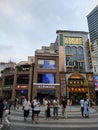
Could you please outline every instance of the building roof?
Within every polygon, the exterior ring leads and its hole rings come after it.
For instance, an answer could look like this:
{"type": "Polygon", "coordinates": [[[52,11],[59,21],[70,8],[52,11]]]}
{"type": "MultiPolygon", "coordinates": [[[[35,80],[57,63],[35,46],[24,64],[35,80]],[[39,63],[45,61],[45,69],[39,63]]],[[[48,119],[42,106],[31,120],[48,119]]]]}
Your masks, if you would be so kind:
{"type": "Polygon", "coordinates": [[[57,30],[56,33],[68,33],[66,32],[71,33],[81,33],[88,34],[88,32],[82,31],[78,31],[66,30],[57,30]]]}
{"type": "Polygon", "coordinates": [[[92,14],[97,10],[98,10],[98,5],[86,16],[88,17],[92,14]]]}

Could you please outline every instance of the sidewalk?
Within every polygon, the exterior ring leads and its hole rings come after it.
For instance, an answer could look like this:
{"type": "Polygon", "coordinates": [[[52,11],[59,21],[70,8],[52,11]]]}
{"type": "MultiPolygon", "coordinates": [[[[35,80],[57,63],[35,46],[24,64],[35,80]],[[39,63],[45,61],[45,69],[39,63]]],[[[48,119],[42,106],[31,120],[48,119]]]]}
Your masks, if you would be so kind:
{"type": "Polygon", "coordinates": [[[27,120],[28,121],[24,121],[23,114],[22,106],[20,106],[18,110],[11,110],[11,122],[13,126],[27,126],[35,128],[39,127],[40,128],[49,128],[53,127],[62,128],[74,128],[79,127],[77,128],[86,127],[93,127],[97,126],[98,128],[98,123],[96,122],[98,119],[98,111],[95,110],[98,108],[98,106],[94,106],[89,108],[90,114],[90,118],[86,119],[81,117],[81,115],[80,106],[78,105],[73,105],[72,104],[71,109],[72,110],[68,109],[67,118],[66,117],[62,117],[62,109],[61,105],[59,109],[59,113],[58,117],[59,116],[58,120],[54,120],[52,110],[53,112],[53,108],[51,108],[51,115],[52,115],[49,121],[45,120],[44,106],[41,106],[41,111],[39,115],[39,123],[37,125],[32,123],[32,121],[31,117],[32,111],[30,111],[30,114],[27,120]]]}
{"type": "MultiPolygon", "coordinates": [[[[68,112],[80,112],[80,106],[78,105],[72,105],[70,109],[67,107],[66,108],[68,112]]],[[[92,106],[94,107],[89,107],[90,114],[91,113],[96,113],[97,109],[98,111],[98,106],[92,106]]],[[[44,111],[44,106],[41,106],[41,111],[44,111]]],[[[62,110],[61,106],[60,105],[59,112],[63,111],[62,110]]],[[[52,111],[52,108],[51,109],[52,111]]]]}
{"type": "MultiPolygon", "coordinates": [[[[69,112],[80,112],[80,106],[78,105],[73,105],[69,108],[70,107],[66,107],[66,110],[69,112]]],[[[96,113],[98,110],[98,106],[92,106],[94,107],[89,107],[90,114],[91,113],[96,113]]],[[[39,108],[41,109],[41,113],[42,113],[46,110],[45,109],[43,105],[39,108]]],[[[16,109],[16,112],[21,111],[22,111],[22,107],[21,105],[17,111],[16,109]]],[[[62,107],[60,106],[59,111],[61,114],[62,108],[62,107]]],[[[53,108],[51,108],[51,111],[53,111],[53,108]]],[[[12,109],[12,111],[13,111],[13,110],[12,109]]],[[[14,109],[14,111],[15,111],[15,110],[14,109]]]]}

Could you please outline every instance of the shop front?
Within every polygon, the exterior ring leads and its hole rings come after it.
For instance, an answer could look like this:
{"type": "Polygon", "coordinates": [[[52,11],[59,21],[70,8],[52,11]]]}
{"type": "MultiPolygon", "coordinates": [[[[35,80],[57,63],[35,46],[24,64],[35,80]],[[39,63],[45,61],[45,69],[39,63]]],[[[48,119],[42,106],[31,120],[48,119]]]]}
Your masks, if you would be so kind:
{"type": "Polygon", "coordinates": [[[20,99],[23,97],[21,96],[25,96],[27,99],[28,95],[28,86],[21,85],[17,85],[16,88],[16,97],[20,99]]]}
{"type": "Polygon", "coordinates": [[[37,96],[39,99],[42,105],[43,103],[43,99],[45,99],[47,97],[52,100],[53,98],[54,100],[55,96],[56,91],[55,90],[51,90],[50,88],[50,90],[44,89],[45,90],[41,89],[38,89],[37,92],[37,96]]]}
{"type": "Polygon", "coordinates": [[[5,85],[3,88],[3,97],[9,99],[7,98],[11,99],[12,91],[12,85],[5,85]]]}
{"type": "Polygon", "coordinates": [[[47,84],[40,84],[38,85],[37,83],[35,86],[34,84],[33,93],[33,97],[36,96],[38,97],[41,103],[43,103],[43,99],[47,97],[51,99],[51,100],[55,98],[56,97],[60,98],[60,85],[58,84],[53,85],[47,84]]]}
{"type": "Polygon", "coordinates": [[[72,99],[73,100],[73,104],[79,104],[80,99],[82,98],[86,98],[88,96],[89,90],[87,84],[87,82],[84,76],[81,75],[76,73],[77,74],[72,74],[68,79],[68,84],[67,91],[68,97],[72,99]]]}

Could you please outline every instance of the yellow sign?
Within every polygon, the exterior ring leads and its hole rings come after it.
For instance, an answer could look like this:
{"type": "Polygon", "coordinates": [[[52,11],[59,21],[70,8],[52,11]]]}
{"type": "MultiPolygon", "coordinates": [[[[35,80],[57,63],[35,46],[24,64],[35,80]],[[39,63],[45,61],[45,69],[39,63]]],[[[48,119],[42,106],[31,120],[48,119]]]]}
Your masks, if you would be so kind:
{"type": "Polygon", "coordinates": [[[82,44],[82,38],[78,37],[65,37],[64,39],[64,43],[67,44],[82,44]]]}

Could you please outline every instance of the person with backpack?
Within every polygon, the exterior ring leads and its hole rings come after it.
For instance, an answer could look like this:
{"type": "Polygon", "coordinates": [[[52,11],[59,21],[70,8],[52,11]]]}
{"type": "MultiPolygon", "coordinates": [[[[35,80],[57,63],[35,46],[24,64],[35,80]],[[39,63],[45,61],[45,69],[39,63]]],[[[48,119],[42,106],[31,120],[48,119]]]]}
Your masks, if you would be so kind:
{"type": "Polygon", "coordinates": [[[33,114],[34,114],[33,117],[33,123],[37,124],[39,119],[40,107],[41,104],[38,98],[36,96],[36,100],[35,98],[33,105],[34,103],[33,114]]]}
{"type": "Polygon", "coordinates": [[[6,123],[7,123],[8,126],[10,126],[11,122],[10,124],[9,118],[10,106],[9,102],[5,99],[3,101],[4,106],[3,111],[3,122],[2,120],[3,124],[6,123]]]}
{"type": "Polygon", "coordinates": [[[37,97],[35,96],[33,100],[31,102],[32,114],[32,122],[34,119],[34,101],[35,101],[37,97]]]}
{"type": "Polygon", "coordinates": [[[58,121],[58,111],[59,105],[59,101],[57,97],[55,97],[55,99],[53,101],[53,110],[54,120],[57,119],[58,121]]]}
{"type": "Polygon", "coordinates": [[[0,130],[3,126],[2,122],[3,114],[3,110],[4,106],[2,97],[0,97],[0,130]]]}
{"type": "Polygon", "coordinates": [[[28,116],[29,116],[29,112],[30,110],[31,104],[29,100],[25,98],[24,102],[23,103],[24,116],[24,120],[25,122],[28,116]]]}
{"type": "Polygon", "coordinates": [[[66,97],[62,97],[61,103],[62,107],[62,115],[64,118],[65,114],[66,104],[67,104],[66,97]]]}

